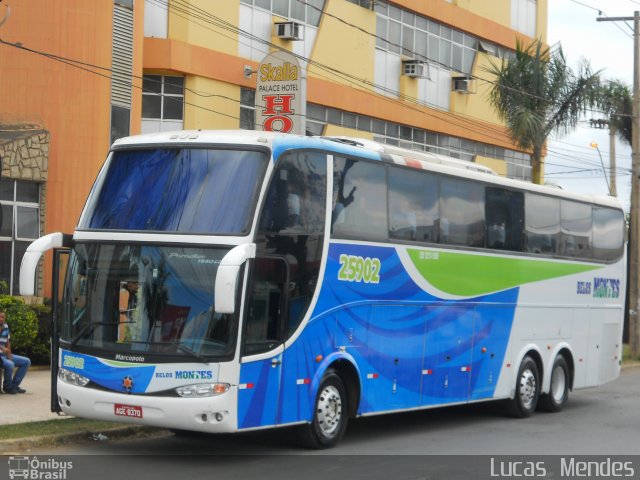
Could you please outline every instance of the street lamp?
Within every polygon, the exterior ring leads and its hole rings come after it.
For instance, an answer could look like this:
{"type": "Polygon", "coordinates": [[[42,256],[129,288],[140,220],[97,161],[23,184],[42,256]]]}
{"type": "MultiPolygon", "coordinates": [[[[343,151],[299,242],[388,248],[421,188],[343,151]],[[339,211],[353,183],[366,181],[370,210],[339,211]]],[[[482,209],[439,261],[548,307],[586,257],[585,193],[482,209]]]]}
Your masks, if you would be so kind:
{"type": "Polygon", "coordinates": [[[592,141],[590,145],[591,147],[596,149],[598,153],[601,162],[603,175],[609,192],[609,195],[611,195],[611,190],[608,178],[607,177],[603,160],[598,144],[594,141],[592,141]]]}

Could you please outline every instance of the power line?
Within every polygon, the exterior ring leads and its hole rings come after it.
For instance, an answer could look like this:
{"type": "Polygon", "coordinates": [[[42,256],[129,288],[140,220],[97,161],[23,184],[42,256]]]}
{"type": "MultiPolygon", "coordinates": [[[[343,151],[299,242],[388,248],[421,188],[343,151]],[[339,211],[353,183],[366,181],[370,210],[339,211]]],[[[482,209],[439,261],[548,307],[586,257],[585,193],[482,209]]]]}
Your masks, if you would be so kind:
{"type": "MultiPolygon", "coordinates": [[[[378,90],[398,96],[401,99],[423,106],[435,107],[438,111],[441,107],[429,103],[376,84],[372,82],[345,73],[331,67],[327,67],[319,63],[302,56],[293,54],[301,60],[325,70],[344,79],[345,76],[349,77],[348,81],[353,80],[364,85],[373,87],[378,90]]],[[[206,11],[196,7],[190,7],[195,9],[201,16],[197,18],[218,27],[220,22],[224,25],[224,29],[236,32],[241,35],[273,48],[284,50],[283,48],[243,30],[225,21],[206,11]],[[214,21],[207,20],[212,18],[214,21]]],[[[495,132],[491,127],[484,123],[480,123],[476,118],[461,114],[455,114],[463,120],[472,124],[479,128],[483,129],[485,133],[479,132],[476,130],[470,130],[481,135],[490,138],[499,142],[503,142],[503,138],[496,137],[485,132],[495,132]]],[[[178,9],[174,2],[169,3],[168,0],[151,0],[155,3],[169,8],[178,9]]],[[[535,98],[542,99],[542,97],[537,96],[511,88],[512,90],[535,98]]],[[[393,43],[382,37],[366,32],[369,35],[389,43],[393,43]]],[[[186,13],[190,16],[194,16],[193,12],[184,9],[190,6],[187,4],[181,11],[186,13]]],[[[326,15],[327,12],[303,1],[299,0],[326,15]]],[[[411,108],[404,103],[386,98],[406,108],[411,108]]],[[[441,118],[420,110],[413,109],[423,114],[437,118],[441,118]]],[[[361,28],[339,19],[344,23],[362,31],[361,28]]],[[[477,77],[473,77],[492,84],[496,83],[477,77]]],[[[465,127],[464,125],[453,122],[449,122],[458,126],[465,127]]],[[[181,17],[191,21],[189,17],[181,17]]],[[[399,45],[395,44],[399,48],[403,48],[399,45]]],[[[215,33],[222,34],[214,31],[215,33]]]]}
{"type": "MultiPolygon", "coordinates": [[[[602,9],[594,7],[590,5],[588,5],[577,0],[568,0],[570,1],[577,4],[593,10],[598,12],[599,15],[606,17],[608,17],[608,15],[606,15],[602,9]]],[[[631,35],[627,32],[624,31],[624,29],[615,23],[613,24],[625,35],[631,39],[633,39],[632,35],[631,35]]],[[[633,32],[633,28],[625,22],[624,22],[627,27],[631,29],[632,33],[633,32]]]]}
{"type": "MultiPolygon", "coordinates": [[[[21,48],[30,52],[40,54],[49,58],[80,68],[80,67],[70,62],[73,62],[93,68],[100,69],[104,71],[115,72],[112,70],[104,67],[100,67],[75,60],[62,57],[30,49],[24,46],[3,41],[2,43],[15,47],[21,48]]],[[[501,138],[489,135],[487,132],[493,133],[493,130],[490,130],[488,125],[479,122],[475,119],[467,121],[485,130],[485,132],[480,132],[476,130],[468,129],[482,136],[500,141],[503,139],[501,138]]],[[[186,90],[203,97],[218,97],[240,103],[239,100],[224,96],[225,95],[209,94],[184,87],[186,90]]],[[[183,99],[183,104],[192,106],[217,114],[238,120],[240,118],[220,112],[195,104],[190,103],[183,99]]],[[[250,38],[255,39],[260,38],[233,26],[227,23],[228,29],[225,25],[224,29],[232,31],[242,32],[250,38]]],[[[409,96],[405,96],[398,92],[388,89],[389,93],[393,93],[407,100],[411,100],[420,105],[424,105],[424,102],[420,102],[419,100],[409,96]]],[[[117,81],[125,82],[118,79],[113,79],[109,76],[84,68],[80,69],[117,81]]],[[[325,66],[300,56],[304,60],[321,68],[325,66]]],[[[336,69],[329,67],[332,74],[338,74],[349,75],[336,69]]],[[[412,108],[412,107],[396,100],[387,98],[389,100],[399,104],[407,108],[412,108]]],[[[437,118],[437,116],[421,110],[413,109],[420,113],[437,118]]],[[[166,3],[162,3],[161,0],[151,0],[153,1],[172,8],[172,4],[166,3]]],[[[457,148],[463,152],[475,153],[476,152],[459,147],[457,148]]],[[[199,18],[208,23],[223,28],[216,24],[206,19],[199,18]]],[[[461,127],[468,128],[468,125],[464,125],[459,123],[450,122],[461,127]]],[[[276,46],[269,42],[260,40],[264,43],[271,46],[276,46]]],[[[371,87],[381,87],[370,82],[371,87]]],[[[132,87],[143,89],[130,83],[132,87]]],[[[216,17],[207,13],[207,15],[216,19],[216,17]]],[[[572,161],[576,159],[566,156],[572,161]]],[[[132,75],[133,78],[143,78],[132,75]]],[[[183,17],[190,21],[193,21],[189,18],[183,17]]],[[[191,17],[193,14],[189,12],[191,17]]]]}

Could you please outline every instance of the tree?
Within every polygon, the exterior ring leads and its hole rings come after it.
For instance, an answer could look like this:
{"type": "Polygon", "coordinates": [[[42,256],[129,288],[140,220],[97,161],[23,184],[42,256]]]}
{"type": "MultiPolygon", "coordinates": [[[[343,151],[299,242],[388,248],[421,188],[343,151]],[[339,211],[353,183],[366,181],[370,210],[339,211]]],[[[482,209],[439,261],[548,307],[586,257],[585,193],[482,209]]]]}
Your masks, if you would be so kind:
{"type": "Polygon", "coordinates": [[[609,80],[602,83],[599,89],[598,100],[598,107],[604,112],[607,117],[606,124],[609,128],[610,134],[610,174],[611,194],[617,197],[616,178],[616,152],[615,137],[617,136],[624,142],[631,146],[632,137],[632,94],[629,86],[618,80],[609,80]]]}
{"type": "Polygon", "coordinates": [[[560,135],[566,134],[574,128],[587,109],[597,104],[597,97],[599,81],[598,73],[592,72],[588,63],[583,60],[577,73],[570,68],[560,47],[555,48],[545,47],[539,40],[526,47],[518,39],[514,58],[502,61],[500,65],[492,64],[486,70],[495,76],[494,86],[490,89],[490,101],[504,122],[511,137],[521,149],[532,150],[532,179],[534,183],[542,183],[542,156],[547,138],[553,133],[560,135]]]}
{"type": "Polygon", "coordinates": [[[601,84],[597,101],[599,107],[608,117],[609,127],[613,135],[617,134],[622,141],[630,145],[632,140],[632,95],[630,87],[620,80],[608,80],[601,84]]]}

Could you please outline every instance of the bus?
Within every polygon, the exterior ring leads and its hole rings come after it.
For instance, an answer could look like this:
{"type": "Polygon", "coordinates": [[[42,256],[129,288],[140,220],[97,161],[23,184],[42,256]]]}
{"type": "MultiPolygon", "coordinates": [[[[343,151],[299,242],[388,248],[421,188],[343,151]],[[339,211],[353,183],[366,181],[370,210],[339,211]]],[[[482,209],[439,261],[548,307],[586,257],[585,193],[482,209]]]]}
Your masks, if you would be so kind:
{"type": "Polygon", "coordinates": [[[23,295],[33,294],[36,267],[43,252],[54,249],[53,300],[52,409],[80,417],[144,424],[185,431],[232,432],[296,425],[311,448],[332,447],[342,438],[349,418],[501,399],[509,415],[527,418],[538,409],[555,412],[566,406],[570,391],[613,381],[620,373],[626,277],[626,229],[623,210],[615,198],[576,194],[502,177],[477,163],[350,138],[307,137],[254,131],[185,131],[128,137],[115,142],[95,182],[73,234],[51,233],[30,244],[21,266],[20,288],[23,295]]]}

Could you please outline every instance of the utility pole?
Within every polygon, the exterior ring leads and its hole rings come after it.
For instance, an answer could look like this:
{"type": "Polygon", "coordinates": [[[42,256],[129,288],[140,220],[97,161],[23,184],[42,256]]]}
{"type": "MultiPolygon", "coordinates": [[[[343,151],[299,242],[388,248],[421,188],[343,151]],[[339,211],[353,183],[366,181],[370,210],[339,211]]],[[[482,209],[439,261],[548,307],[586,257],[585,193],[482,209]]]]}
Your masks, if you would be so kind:
{"type": "Polygon", "coordinates": [[[632,168],[629,239],[630,246],[629,251],[629,337],[630,355],[636,359],[640,353],[640,329],[638,313],[640,307],[638,303],[639,299],[638,269],[639,265],[640,213],[640,196],[639,192],[640,182],[640,62],[640,11],[635,11],[633,17],[617,17],[597,18],[597,21],[634,21],[634,66],[632,135],[632,168]]]}
{"type": "Polygon", "coordinates": [[[616,136],[617,130],[613,122],[610,122],[609,129],[609,133],[610,137],[609,139],[610,161],[609,171],[610,181],[610,195],[617,198],[616,167],[616,136]]]}

